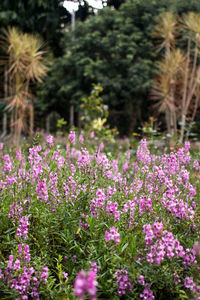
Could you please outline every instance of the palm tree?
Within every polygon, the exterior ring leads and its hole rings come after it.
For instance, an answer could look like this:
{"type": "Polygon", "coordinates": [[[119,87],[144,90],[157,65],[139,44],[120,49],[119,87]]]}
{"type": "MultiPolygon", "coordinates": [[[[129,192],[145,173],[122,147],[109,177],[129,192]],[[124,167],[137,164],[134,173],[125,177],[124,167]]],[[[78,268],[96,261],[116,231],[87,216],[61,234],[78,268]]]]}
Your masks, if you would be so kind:
{"type": "Polygon", "coordinates": [[[158,102],[153,106],[158,108],[159,113],[165,112],[166,123],[168,132],[174,135],[177,133],[177,108],[178,110],[177,104],[175,100],[176,96],[177,85],[179,84],[179,79],[183,64],[184,60],[184,56],[180,49],[176,49],[171,51],[170,55],[162,60],[158,65],[158,69],[157,76],[154,80],[152,92],[152,98],[158,102]]]}
{"type": "Polygon", "coordinates": [[[199,67],[197,62],[199,54],[200,42],[200,14],[192,12],[188,14],[183,16],[182,21],[182,29],[187,35],[187,58],[184,72],[185,72],[183,88],[183,93],[181,109],[181,130],[179,142],[182,143],[183,141],[186,122],[186,118],[191,102],[195,96],[195,104],[192,119],[194,119],[199,101],[199,97],[196,96],[200,94],[196,91],[199,89],[198,85],[200,78],[200,72],[199,67]],[[194,54],[191,53],[193,49],[194,54]]]}
{"type": "Polygon", "coordinates": [[[153,94],[153,98],[158,101],[157,105],[161,111],[165,111],[167,128],[169,132],[173,135],[177,133],[177,123],[178,117],[181,121],[181,132],[179,142],[183,141],[186,122],[186,118],[190,112],[192,115],[191,119],[193,121],[198,107],[200,94],[199,93],[200,71],[198,60],[200,44],[200,14],[191,12],[179,19],[170,12],[168,12],[160,15],[157,19],[158,24],[155,27],[154,37],[159,38],[159,49],[163,53],[163,59],[158,65],[158,72],[157,77],[154,81],[153,94]],[[187,38],[187,51],[184,55],[176,46],[176,36],[178,33],[183,38],[187,38]]]}
{"type": "Polygon", "coordinates": [[[33,130],[33,96],[30,91],[30,83],[38,81],[41,82],[43,77],[47,71],[47,67],[44,58],[45,51],[41,49],[43,45],[38,37],[34,35],[23,33],[15,27],[10,27],[1,34],[0,39],[0,45],[5,55],[2,60],[2,62],[6,67],[9,84],[9,94],[6,100],[8,103],[6,109],[10,109],[12,112],[12,117],[11,115],[12,122],[11,126],[14,126],[14,141],[16,145],[19,145],[20,138],[22,130],[26,130],[26,118],[29,110],[30,119],[29,126],[31,135],[33,130]]]}
{"type": "Polygon", "coordinates": [[[169,56],[170,54],[170,50],[174,48],[175,46],[175,39],[177,32],[178,27],[177,26],[177,17],[171,12],[164,12],[159,15],[156,19],[156,23],[157,23],[154,28],[153,37],[158,38],[156,39],[163,41],[160,43],[159,41],[159,45],[158,50],[160,51],[164,49],[165,51],[165,57],[169,56]]]}
{"type": "Polygon", "coordinates": [[[180,51],[175,51],[175,39],[178,29],[176,16],[169,12],[164,12],[158,16],[156,20],[157,24],[154,28],[153,36],[159,40],[159,44],[158,51],[164,51],[164,57],[162,61],[158,64],[158,77],[155,79],[152,93],[155,100],[159,100],[158,104],[160,112],[165,110],[165,115],[167,127],[167,131],[173,135],[176,134],[176,107],[174,95],[175,93],[176,77],[180,66],[180,62],[182,59],[182,55],[180,51]]]}

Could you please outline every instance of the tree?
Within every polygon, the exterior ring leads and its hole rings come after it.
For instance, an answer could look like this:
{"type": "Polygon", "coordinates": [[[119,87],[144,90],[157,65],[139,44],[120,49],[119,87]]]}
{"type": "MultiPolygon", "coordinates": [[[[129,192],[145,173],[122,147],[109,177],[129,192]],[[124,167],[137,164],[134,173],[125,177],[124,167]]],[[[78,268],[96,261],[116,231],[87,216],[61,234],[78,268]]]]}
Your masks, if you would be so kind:
{"type": "MultiPolygon", "coordinates": [[[[51,75],[55,79],[49,77],[44,84],[42,93],[44,97],[38,96],[44,101],[53,94],[52,89],[56,90],[57,103],[68,101],[75,104],[78,110],[81,97],[86,97],[90,94],[92,83],[99,83],[103,88],[102,99],[108,104],[111,109],[118,112],[123,111],[127,113],[130,120],[128,126],[132,131],[137,117],[135,114],[137,108],[141,107],[147,91],[151,84],[151,77],[154,54],[152,50],[153,46],[149,38],[150,34],[149,21],[152,17],[148,8],[142,12],[146,17],[143,24],[137,22],[135,17],[138,13],[137,1],[132,1],[122,6],[117,11],[107,7],[100,11],[98,15],[90,17],[87,22],[77,24],[73,41],[69,32],[66,37],[67,53],[62,59],[57,60],[52,70],[51,75]]],[[[128,134],[126,126],[124,133],[128,134]]]]}
{"type": "Polygon", "coordinates": [[[41,42],[38,37],[30,34],[25,34],[14,27],[11,27],[4,31],[0,37],[1,47],[5,56],[3,61],[6,71],[6,76],[8,77],[9,87],[9,93],[6,100],[8,103],[6,108],[12,110],[12,126],[14,126],[14,141],[16,145],[19,145],[20,138],[22,130],[25,130],[27,114],[27,110],[30,116],[30,135],[33,131],[33,109],[32,96],[30,92],[30,83],[37,81],[41,82],[43,76],[47,73],[47,68],[44,62],[44,53],[41,42]]]}
{"type": "Polygon", "coordinates": [[[24,32],[35,34],[36,33],[41,35],[45,41],[47,41],[55,56],[59,56],[63,54],[62,47],[63,27],[68,23],[70,23],[71,17],[70,13],[64,8],[62,0],[16,0],[18,1],[12,0],[0,0],[0,28],[6,28],[9,26],[16,26],[24,32]]]}
{"type": "Polygon", "coordinates": [[[175,51],[175,37],[177,33],[177,17],[171,12],[163,12],[156,20],[157,24],[154,28],[153,36],[156,38],[161,39],[161,43],[159,47],[160,51],[164,50],[164,56],[163,60],[159,63],[158,70],[159,75],[154,82],[154,90],[153,94],[155,100],[159,99],[157,106],[159,107],[159,111],[161,112],[165,111],[165,115],[168,133],[175,135],[177,130],[177,123],[176,112],[177,108],[175,102],[175,91],[177,74],[180,68],[183,59],[180,51],[175,51]]]}
{"type": "Polygon", "coordinates": [[[118,8],[124,3],[125,3],[126,0],[107,0],[106,3],[106,5],[111,6],[112,6],[116,9],[120,9],[118,8]]]}
{"type": "Polygon", "coordinates": [[[173,136],[177,134],[177,121],[181,119],[181,130],[179,142],[183,142],[186,120],[186,118],[192,113],[191,121],[193,121],[197,110],[200,98],[199,96],[200,68],[198,62],[200,43],[200,14],[192,12],[183,15],[183,17],[177,22],[178,18],[171,13],[165,12],[157,18],[158,25],[155,26],[154,36],[155,36],[161,39],[160,50],[164,50],[163,58],[158,67],[158,75],[154,82],[154,92],[153,90],[154,99],[158,100],[157,105],[160,111],[165,111],[167,128],[169,133],[173,136]],[[182,40],[187,39],[187,47],[186,54],[179,48],[181,44],[177,47],[175,39],[179,35],[179,42],[182,34],[182,40]]]}
{"type": "MultiPolygon", "coordinates": [[[[126,0],[101,0],[102,4],[102,6],[111,6],[115,8],[115,9],[119,9],[120,6],[124,3],[125,3],[126,0]]],[[[79,7],[83,7],[87,5],[87,6],[92,8],[93,7],[89,5],[89,1],[87,0],[81,1],[83,0],[71,0],[72,2],[79,3],[79,7]]],[[[94,5],[95,7],[95,4],[94,5]]]]}
{"type": "Polygon", "coordinates": [[[52,109],[58,110],[63,118],[68,119],[69,109],[70,104],[74,104],[78,112],[81,97],[88,97],[91,91],[92,83],[99,83],[103,88],[102,97],[105,103],[109,105],[111,111],[109,121],[115,126],[121,126],[120,130],[122,134],[130,133],[141,119],[148,118],[148,109],[151,101],[147,101],[152,84],[153,75],[156,70],[155,63],[160,56],[155,50],[155,39],[152,35],[153,29],[156,22],[154,18],[162,12],[170,10],[176,12],[178,16],[191,8],[200,12],[200,4],[198,0],[195,0],[189,3],[185,0],[181,2],[177,0],[127,0],[116,10],[110,7],[105,7],[99,11],[97,15],[89,17],[86,22],[77,22],[73,41],[71,32],[66,33],[65,40],[65,54],[62,58],[56,59],[45,83],[40,89],[38,93],[38,106],[44,114],[52,109]]]}
{"type": "Polygon", "coordinates": [[[185,72],[184,81],[183,94],[181,106],[181,128],[180,140],[181,144],[183,141],[187,114],[188,116],[189,109],[193,101],[195,102],[191,121],[193,121],[199,104],[200,97],[199,93],[200,75],[200,65],[198,64],[198,60],[200,48],[200,14],[191,12],[187,15],[184,15],[182,22],[183,22],[184,28],[186,30],[188,43],[187,50],[187,55],[184,72],[185,72]]]}
{"type": "MultiPolygon", "coordinates": [[[[49,58],[50,61],[52,54],[57,57],[62,55],[64,47],[62,42],[63,38],[63,30],[67,24],[70,24],[71,16],[69,12],[65,9],[63,5],[63,1],[59,0],[20,0],[16,1],[12,0],[2,0],[0,3],[0,29],[7,28],[10,26],[16,26],[24,32],[35,34],[39,34],[45,41],[49,48],[49,53],[51,50],[51,55],[49,58]]],[[[2,85],[0,89],[1,93],[0,98],[7,98],[7,85],[6,74],[2,68],[1,71],[1,81],[2,85]]],[[[7,134],[6,133],[6,129],[7,115],[4,111],[3,120],[3,135],[7,134]]]]}

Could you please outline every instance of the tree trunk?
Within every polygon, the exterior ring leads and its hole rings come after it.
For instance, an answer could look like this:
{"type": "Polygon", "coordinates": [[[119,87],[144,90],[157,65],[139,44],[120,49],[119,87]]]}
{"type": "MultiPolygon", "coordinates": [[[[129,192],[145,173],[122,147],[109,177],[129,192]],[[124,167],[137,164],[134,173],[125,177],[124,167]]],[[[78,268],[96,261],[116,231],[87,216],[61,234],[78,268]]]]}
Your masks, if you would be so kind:
{"type": "Polygon", "coordinates": [[[191,119],[189,128],[188,129],[186,135],[186,141],[189,137],[189,135],[194,121],[197,111],[199,103],[200,96],[198,91],[195,98],[195,104],[191,119]]]}
{"type": "MultiPolygon", "coordinates": [[[[70,127],[73,127],[74,125],[74,105],[70,105],[70,119],[69,123],[70,127]]],[[[74,32],[75,28],[75,12],[76,11],[72,10],[71,17],[71,24],[72,32],[74,32]]],[[[74,40],[74,33],[72,33],[72,40],[74,40]]]]}
{"type": "Polygon", "coordinates": [[[31,138],[33,134],[34,124],[34,114],[33,103],[31,103],[29,107],[30,111],[30,117],[29,132],[31,138]]]}
{"type": "Polygon", "coordinates": [[[167,128],[167,132],[170,133],[170,112],[168,108],[166,108],[165,116],[167,128]]]}
{"type": "Polygon", "coordinates": [[[69,123],[70,127],[73,127],[74,125],[74,105],[71,105],[70,108],[70,122],[69,123]]]}
{"type": "Polygon", "coordinates": [[[170,111],[170,133],[173,138],[174,135],[174,126],[173,113],[174,112],[170,111]]]}
{"type": "Polygon", "coordinates": [[[137,117],[138,109],[133,103],[131,106],[131,120],[129,129],[130,133],[133,133],[137,123],[137,117]]]}
{"type": "Polygon", "coordinates": [[[14,137],[13,142],[14,140],[14,145],[17,145],[18,136],[19,128],[19,124],[17,110],[15,107],[14,114],[14,126],[13,124],[14,128],[14,137]]]}
{"type": "Polygon", "coordinates": [[[176,111],[174,111],[173,114],[173,122],[174,132],[175,137],[177,133],[177,124],[176,111]]]}
{"type": "Polygon", "coordinates": [[[181,129],[179,142],[182,143],[183,143],[184,134],[186,121],[186,117],[185,112],[182,112],[181,119],[181,129]]]}
{"type": "Polygon", "coordinates": [[[80,131],[81,129],[81,115],[80,111],[78,111],[77,120],[78,118],[77,122],[78,120],[78,127],[80,131]]]}
{"type": "Polygon", "coordinates": [[[50,132],[50,118],[49,114],[46,118],[46,133],[49,134],[50,132]]]}
{"type": "Polygon", "coordinates": [[[185,74],[183,90],[183,96],[181,106],[181,130],[180,134],[179,143],[183,143],[184,134],[186,118],[185,111],[184,113],[185,108],[187,95],[188,77],[189,70],[190,58],[191,44],[191,40],[189,37],[188,41],[187,52],[187,58],[186,63],[185,74]]]}
{"type": "Polygon", "coordinates": [[[14,136],[14,125],[13,127],[14,119],[14,111],[13,109],[11,113],[10,124],[10,130],[11,136],[14,136]]]}
{"type": "MultiPolygon", "coordinates": [[[[8,74],[6,69],[5,68],[4,75],[4,99],[5,103],[7,102],[8,94],[8,74]]],[[[2,137],[3,137],[7,135],[7,114],[8,113],[4,112],[3,117],[3,126],[2,130],[3,128],[2,137]]]]}
{"type": "Polygon", "coordinates": [[[3,128],[2,137],[3,137],[7,135],[7,113],[4,112],[3,117],[3,127],[2,130],[3,128]]]}

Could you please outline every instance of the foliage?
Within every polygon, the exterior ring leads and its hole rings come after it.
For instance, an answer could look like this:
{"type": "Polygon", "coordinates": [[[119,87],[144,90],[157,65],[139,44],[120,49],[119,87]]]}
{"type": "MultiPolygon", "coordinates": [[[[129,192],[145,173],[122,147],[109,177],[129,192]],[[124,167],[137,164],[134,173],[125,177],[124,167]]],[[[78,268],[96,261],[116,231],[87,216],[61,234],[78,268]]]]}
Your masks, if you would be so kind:
{"type": "Polygon", "coordinates": [[[61,120],[60,118],[57,122],[57,127],[60,128],[64,127],[67,123],[63,118],[61,120]]]}
{"type": "Polygon", "coordinates": [[[66,37],[66,45],[67,51],[65,56],[61,59],[57,60],[53,66],[49,77],[38,94],[42,107],[46,104],[54,106],[56,102],[62,114],[65,101],[72,103],[76,106],[76,110],[79,110],[80,100],[83,97],[88,97],[92,83],[99,83],[103,88],[102,96],[104,103],[108,105],[111,110],[124,111],[128,114],[130,119],[133,121],[137,118],[136,111],[136,106],[138,110],[144,103],[143,101],[146,97],[147,88],[150,88],[154,53],[152,43],[149,39],[151,27],[151,22],[153,18],[150,13],[152,8],[144,8],[141,18],[144,17],[144,24],[142,25],[137,21],[136,17],[140,12],[137,4],[134,0],[121,6],[119,10],[113,10],[108,7],[101,10],[97,16],[90,17],[85,23],[77,23],[73,40],[70,32],[66,37]],[[48,99],[52,99],[51,104],[48,99]]]}
{"type": "Polygon", "coordinates": [[[51,71],[45,83],[40,89],[38,93],[38,107],[43,115],[55,107],[63,117],[68,120],[69,109],[68,108],[71,104],[75,105],[76,111],[80,111],[80,104],[82,97],[88,97],[91,91],[91,87],[92,83],[99,83],[103,88],[102,96],[104,103],[108,105],[111,113],[108,121],[113,126],[117,126],[120,130],[121,134],[127,134],[133,131],[136,126],[138,121],[148,119],[148,108],[151,103],[147,101],[152,83],[153,75],[155,71],[155,62],[159,56],[155,49],[156,40],[152,36],[153,29],[155,24],[155,17],[162,12],[170,10],[180,15],[184,12],[191,10],[200,11],[200,6],[199,1],[194,1],[190,2],[186,1],[162,0],[143,1],[129,0],[122,4],[117,11],[108,6],[99,11],[97,15],[88,17],[87,22],[76,23],[76,28],[74,33],[68,32],[65,37],[66,49],[66,53],[62,58],[57,60],[53,63],[51,71]]]}
{"type": "Polygon", "coordinates": [[[85,142],[94,146],[90,154],[72,131],[69,136],[66,149],[56,147],[53,136],[46,137],[46,146],[39,145],[17,151],[0,143],[1,153],[0,159],[2,170],[1,174],[0,231],[0,291],[2,299],[13,299],[13,297],[21,299],[33,298],[50,299],[77,299],[74,293],[80,298],[87,292],[96,294],[96,285],[93,279],[97,279],[97,299],[138,299],[148,295],[148,299],[189,299],[199,296],[199,262],[200,246],[198,242],[200,229],[199,214],[199,162],[189,155],[189,142],[182,148],[168,154],[158,155],[151,154],[145,140],[141,141],[136,153],[131,149],[122,152],[120,142],[116,143],[116,152],[106,154],[101,147],[95,146],[92,136],[85,142]]]}
{"type": "Polygon", "coordinates": [[[71,17],[69,13],[63,6],[63,1],[59,0],[29,0],[23,1],[25,0],[12,1],[2,0],[0,3],[0,28],[6,28],[9,26],[16,26],[20,28],[23,32],[28,32],[34,34],[40,34],[43,38],[49,45],[53,52],[57,56],[63,54],[62,45],[62,39],[63,35],[62,31],[63,25],[65,25],[69,22],[71,17]]]}
{"type": "Polygon", "coordinates": [[[158,75],[154,82],[154,89],[153,93],[154,99],[159,100],[156,105],[159,112],[165,112],[168,133],[173,136],[177,134],[177,122],[181,119],[181,127],[180,142],[183,142],[186,120],[190,116],[190,121],[193,122],[198,109],[200,98],[199,90],[200,72],[198,60],[199,60],[199,46],[200,22],[199,24],[200,14],[192,12],[188,14],[184,14],[182,18],[178,20],[176,15],[170,12],[164,12],[157,19],[158,24],[155,27],[154,37],[155,35],[160,41],[159,51],[164,50],[163,59],[158,64],[158,75]],[[187,49],[185,54],[181,48],[181,44],[177,45],[177,40],[179,40],[182,35],[182,41],[186,40],[188,45],[187,49]]]}
{"type": "Polygon", "coordinates": [[[82,119],[85,123],[85,126],[87,122],[90,123],[95,119],[99,118],[98,117],[102,118],[103,117],[107,118],[108,116],[108,107],[103,105],[102,100],[102,99],[99,95],[103,90],[101,86],[99,85],[93,85],[93,89],[90,96],[87,98],[83,98],[82,101],[83,102],[81,106],[82,110],[82,119]]]}
{"type": "Polygon", "coordinates": [[[117,130],[115,129],[111,129],[109,125],[105,123],[107,123],[107,119],[109,114],[107,105],[103,105],[103,100],[99,95],[103,90],[101,86],[99,85],[93,85],[93,89],[89,97],[88,98],[84,98],[83,97],[81,106],[82,112],[81,120],[82,120],[85,133],[90,134],[93,132],[96,136],[97,138],[101,138],[102,142],[107,140],[111,142],[112,140],[114,143],[114,136],[118,134],[117,130]]]}
{"type": "Polygon", "coordinates": [[[48,70],[44,60],[44,53],[40,39],[36,36],[30,34],[26,34],[13,27],[9,27],[8,30],[4,30],[1,36],[0,35],[1,48],[4,54],[4,58],[2,62],[4,66],[7,79],[6,83],[9,87],[9,93],[6,99],[7,104],[6,109],[10,109],[12,112],[12,126],[14,126],[14,143],[18,145],[20,141],[21,132],[27,128],[25,128],[27,121],[27,115],[30,115],[30,132],[32,135],[33,127],[33,106],[31,100],[32,96],[30,90],[30,83],[37,81],[42,82],[42,79],[48,70]]]}

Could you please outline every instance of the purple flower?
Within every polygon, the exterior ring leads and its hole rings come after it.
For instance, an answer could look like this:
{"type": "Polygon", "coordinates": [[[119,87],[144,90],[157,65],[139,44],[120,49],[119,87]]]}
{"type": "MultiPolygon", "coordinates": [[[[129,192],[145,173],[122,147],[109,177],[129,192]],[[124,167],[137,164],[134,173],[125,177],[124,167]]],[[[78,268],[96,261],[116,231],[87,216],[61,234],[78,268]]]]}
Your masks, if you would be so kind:
{"type": "Polygon", "coordinates": [[[68,134],[68,139],[74,146],[75,142],[75,138],[76,136],[74,131],[70,131],[69,136],[68,134]]]}
{"type": "Polygon", "coordinates": [[[125,294],[126,294],[127,291],[131,291],[132,290],[132,286],[130,280],[129,282],[128,274],[127,270],[117,270],[115,274],[115,275],[117,278],[118,291],[118,295],[121,296],[125,294]]]}
{"type": "Polygon", "coordinates": [[[22,156],[21,155],[21,149],[19,149],[16,153],[16,159],[20,161],[21,161],[22,156]]]}
{"type": "Polygon", "coordinates": [[[85,294],[89,294],[90,298],[90,300],[95,300],[97,299],[96,294],[97,290],[96,286],[97,284],[96,277],[96,273],[91,271],[90,272],[80,271],[77,276],[74,283],[74,293],[79,299],[83,299],[83,298],[85,294]]]}
{"type": "Polygon", "coordinates": [[[95,134],[93,130],[90,134],[90,138],[94,138],[95,134]]]}
{"type": "Polygon", "coordinates": [[[149,289],[144,289],[143,293],[141,295],[140,293],[140,298],[143,298],[145,300],[153,300],[154,298],[153,292],[149,289]]]}
{"type": "MultiPolygon", "coordinates": [[[[43,283],[47,284],[48,271],[47,267],[41,267],[42,273],[41,271],[37,271],[31,266],[29,250],[29,246],[24,244],[19,244],[16,257],[14,259],[13,255],[10,255],[5,272],[5,284],[9,284],[9,289],[14,289],[21,295],[20,299],[28,300],[30,298],[39,299],[39,295],[38,293],[37,286],[43,283]]],[[[1,276],[1,270],[0,273],[1,276]]]]}
{"type": "Polygon", "coordinates": [[[62,272],[62,275],[64,279],[68,279],[68,273],[64,272],[62,272]]]}
{"type": "Polygon", "coordinates": [[[186,141],[184,146],[185,152],[188,152],[190,148],[190,142],[188,141],[186,141]]]}
{"type": "Polygon", "coordinates": [[[174,280],[175,284],[178,284],[180,281],[181,283],[181,281],[178,274],[176,273],[174,273],[174,280]]]}
{"type": "Polygon", "coordinates": [[[72,262],[75,262],[77,258],[77,256],[75,254],[72,259],[72,262]]]}
{"type": "Polygon", "coordinates": [[[98,153],[99,153],[103,150],[104,146],[104,144],[105,143],[101,142],[98,149],[98,153]]]}
{"type": "Polygon", "coordinates": [[[138,284],[140,284],[144,286],[145,284],[144,277],[145,276],[141,275],[139,276],[139,280],[137,280],[138,284]]]}
{"type": "Polygon", "coordinates": [[[82,145],[84,142],[84,138],[82,134],[80,134],[79,137],[79,141],[82,145]]]}
{"type": "Polygon", "coordinates": [[[199,242],[195,242],[193,248],[193,253],[196,255],[200,255],[200,243],[199,242]]]}
{"type": "Polygon", "coordinates": [[[42,267],[42,271],[43,271],[40,276],[40,279],[46,284],[47,283],[48,273],[48,267],[42,267]]]}
{"type": "Polygon", "coordinates": [[[92,266],[90,269],[90,271],[95,273],[98,274],[96,273],[100,270],[100,266],[99,265],[98,267],[96,262],[91,262],[91,266],[92,266]]]}
{"type": "Polygon", "coordinates": [[[19,220],[19,225],[17,229],[17,235],[19,238],[23,238],[25,241],[28,237],[28,224],[29,226],[28,217],[26,216],[22,216],[24,217],[20,217],[19,220]]]}
{"type": "Polygon", "coordinates": [[[117,231],[115,227],[111,227],[109,233],[107,230],[105,233],[105,241],[108,242],[110,240],[114,240],[117,245],[120,241],[120,235],[117,231]]]}
{"type": "Polygon", "coordinates": [[[185,287],[191,289],[189,290],[193,291],[196,285],[193,280],[192,278],[186,277],[184,281],[184,285],[185,287]]]}
{"type": "Polygon", "coordinates": [[[193,164],[193,168],[198,170],[199,166],[199,163],[196,159],[193,164]]]}
{"type": "Polygon", "coordinates": [[[49,135],[50,136],[46,136],[46,141],[49,147],[51,147],[54,141],[54,137],[49,135]]]}

